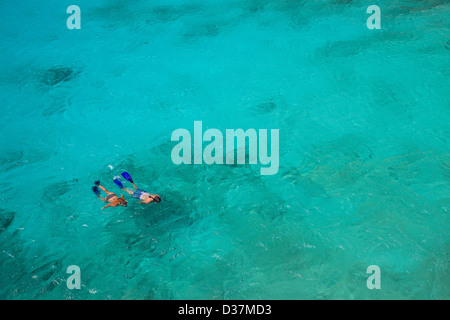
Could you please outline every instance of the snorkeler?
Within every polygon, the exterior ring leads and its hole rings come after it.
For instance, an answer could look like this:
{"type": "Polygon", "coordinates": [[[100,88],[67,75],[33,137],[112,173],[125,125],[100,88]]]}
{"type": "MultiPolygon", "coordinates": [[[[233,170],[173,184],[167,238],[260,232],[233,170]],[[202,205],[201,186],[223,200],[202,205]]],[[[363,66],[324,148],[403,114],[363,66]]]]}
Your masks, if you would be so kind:
{"type": "Polygon", "coordinates": [[[115,194],[116,193],[110,192],[100,185],[100,181],[96,181],[94,182],[95,186],[91,188],[93,191],[99,199],[105,202],[109,202],[108,204],[101,208],[102,210],[106,208],[107,207],[117,207],[118,205],[126,207],[127,206],[127,202],[122,194],[120,198],[115,194]],[[99,188],[101,189],[107,194],[105,198],[101,198],[100,196],[100,192],[99,188]]]}
{"type": "Polygon", "coordinates": [[[119,176],[114,177],[113,180],[116,185],[123,191],[126,192],[134,198],[137,199],[142,200],[138,203],[143,203],[148,204],[152,202],[153,202],[157,203],[161,201],[161,199],[159,195],[153,195],[149,193],[148,192],[138,188],[134,183],[131,177],[127,172],[123,172],[121,175],[134,186],[134,190],[128,189],[130,188],[125,188],[120,180],[119,176]]]}

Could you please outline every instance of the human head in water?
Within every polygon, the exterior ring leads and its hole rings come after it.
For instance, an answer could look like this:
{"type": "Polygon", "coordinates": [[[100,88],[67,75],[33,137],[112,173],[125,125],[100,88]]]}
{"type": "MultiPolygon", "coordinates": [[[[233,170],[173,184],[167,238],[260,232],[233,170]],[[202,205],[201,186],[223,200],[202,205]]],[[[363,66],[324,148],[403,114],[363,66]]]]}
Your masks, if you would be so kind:
{"type": "Polygon", "coordinates": [[[124,195],[120,195],[122,196],[119,198],[118,197],[119,204],[120,206],[124,206],[127,207],[127,200],[125,200],[124,195]]]}
{"type": "Polygon", "coordinates": [[[158,195],[151,195],[148,197],[152,198],[155,203],[159,203],[161,201],[161,197],[158,195]]]}

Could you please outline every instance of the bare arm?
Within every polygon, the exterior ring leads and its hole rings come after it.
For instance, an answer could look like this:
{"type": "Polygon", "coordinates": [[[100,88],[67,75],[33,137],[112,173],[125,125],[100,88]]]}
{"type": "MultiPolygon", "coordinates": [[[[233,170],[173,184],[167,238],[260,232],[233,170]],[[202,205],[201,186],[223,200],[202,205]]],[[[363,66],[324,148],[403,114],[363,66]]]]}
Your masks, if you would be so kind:
{"type": "Polygon", "coordinates": [[[107,207],[115,207],[115,205],[113,205],[110,203],[101,208],[102,210],[106,208],[107,207]]]}

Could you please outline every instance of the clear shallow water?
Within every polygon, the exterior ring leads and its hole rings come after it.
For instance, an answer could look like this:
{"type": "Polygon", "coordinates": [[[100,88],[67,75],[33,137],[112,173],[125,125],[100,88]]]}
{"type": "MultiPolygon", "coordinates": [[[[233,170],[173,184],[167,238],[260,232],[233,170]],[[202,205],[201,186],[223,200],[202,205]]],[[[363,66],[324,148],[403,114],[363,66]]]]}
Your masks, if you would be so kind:
{"type": "Polygon", "coordinates": [[[449,299],[449,262],[450,159],[449,22],[449,1],[381,1],[382,30],[367,30],[366,1],[263,1],[139,1],[131,3],[116,1],[78,2],[82,13],[82,30],[66,29],[66,4],[54,1],[36,4],[8,1],[1,3],[0,45],[3,52],[0,77],[2,152],[0,156],[1,213],[0,238],[0,299],[449,299]],[[274,176],[259,176],[259,165],[221,166],[194,165],[175,166],[170,159],[172,131],[180,127],[193,131],[193,121],[202,120],[204,128],[280,129],[280,171],[274,176]],[[111,190],[118,191],[110,178],[124,170],[130,171],[136,183],[164,197],[160,204],[146,207],[130,201],[128,208],[103,210],[89,188],[97,178],[111,190]],[[81,267],[81,290],[69,290],[65,284],[69,264],[81,267]],[[366,289],[367,267],[374,264],[381,268],[381,290],[366,289]]]}

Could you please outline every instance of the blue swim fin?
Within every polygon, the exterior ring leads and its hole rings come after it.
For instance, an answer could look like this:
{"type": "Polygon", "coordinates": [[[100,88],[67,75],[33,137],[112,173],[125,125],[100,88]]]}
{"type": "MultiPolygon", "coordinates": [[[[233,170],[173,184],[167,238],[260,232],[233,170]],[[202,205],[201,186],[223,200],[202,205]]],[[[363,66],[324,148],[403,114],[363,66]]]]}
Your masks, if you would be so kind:
{"type": "Polygon", "coordinates": [[[100,195],[100,191],[98,187],[97,186],[93,186],[92,189],[92,190],[97,197],[101,196],[100,195]]]}
{"type": "Polygon", "coordinates": [[[120,178],[119,176],[115,176],[113,179],[113,182],[121,189],[125,188],[124,187],[121,181],[120,182],[120,178]]]}
{"type": "Polygon", "coordinates": [[[128,173],[129,172],[123,172],[122,175],[126,180],[132,183],[133,183],[133,181],[131,177],[128,173]]]}
{"type": "Polygon", "coordinates": [[[97,186],[101,185],[100,184],[100,181],[98,180],[93,183],[97,186]]]}

